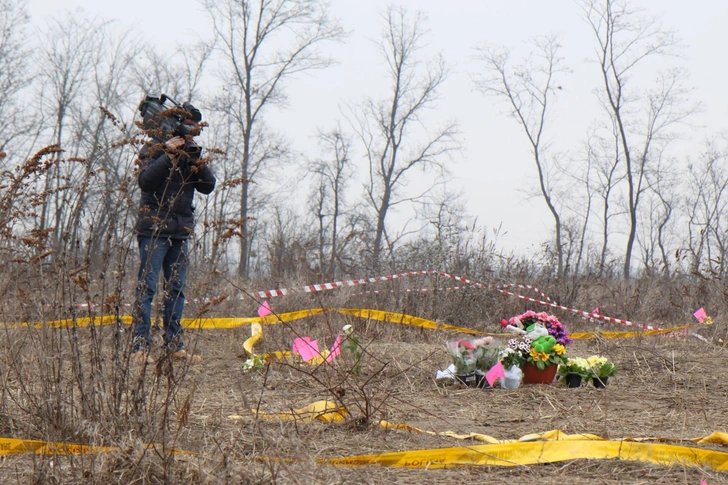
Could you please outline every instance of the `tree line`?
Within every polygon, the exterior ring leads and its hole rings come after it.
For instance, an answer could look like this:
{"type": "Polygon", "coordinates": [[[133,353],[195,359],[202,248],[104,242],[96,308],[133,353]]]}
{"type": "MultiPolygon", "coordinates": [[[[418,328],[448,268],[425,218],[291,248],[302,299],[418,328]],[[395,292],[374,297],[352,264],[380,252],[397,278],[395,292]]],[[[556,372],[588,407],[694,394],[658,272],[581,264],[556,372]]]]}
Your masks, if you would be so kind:
{"type": "MultiPolygon", "coordinates": [[[[195,262],[205,261],[216,271],[242,278],[340,277],[410,269],[437,269],[473,275],[497,269],[507,255],[497,247],[497,231],[479,226],[450,182],[463,146],[457,121],[433,122],[429,114],[442,106],[441,94],[452,68],[444,57],[424,49],[430,39],[425,15],[394,5],[383,11],[376,49],[383,62],[384,91],[368,93],[342,107],[341,116],[317,134],[318,146],[302,164],[285,135],[269,123],[271,110],[286,108],[287,90],[304,73],[328,68],[334,61],[326,50],[348,34],[320,0],[201,0],[210,26],[210,37],[167,53],[113,22],[68,12],[33,31],[24,1],[0,0],[0,173],[0,227],[8,260],[29,261],[40,257],[66,261],[70,268],[102,260],[99,256],[129,245],[137,201],[133,160],[142,140],[136,108],[144,94],[163,93],[198,105],[206,116],[204,163],[210,163],[220,183],[209,199],[198,199],[195,262]],[[404,224],[393,223],[393,212],[412,206],[417,216],[404,224]],[[301,186],[307,193],[287,198],[301,186]]],[[[560,128],[552,122],[568,67],[558,36],[531,38],[531,53],[519,58],[505,46],[487,43],[472,47],[472,85],[511,114],[531,155],[534,178],[533,194],[548,208],[553,231],[543,235],[542,252],[522,258],[556,279],[582,274],[627,278],[640,274],[710,273],[725,276],[728,241],[725,192],[728,185],[724,139],[706,141],[702,152],[685,156],[673,149],[700,107],[690,91],[686,75],[674,56],[681,46],[676,34],[628,0],[580,0],[575,3],[591,36],[593,55],[590,66],[600,75],[594,90],[602,110],[581,145],[565,154],[552,149],[560,128]],[[663,71],[655,67],[658,59],[674,59],[663,71]]]]}

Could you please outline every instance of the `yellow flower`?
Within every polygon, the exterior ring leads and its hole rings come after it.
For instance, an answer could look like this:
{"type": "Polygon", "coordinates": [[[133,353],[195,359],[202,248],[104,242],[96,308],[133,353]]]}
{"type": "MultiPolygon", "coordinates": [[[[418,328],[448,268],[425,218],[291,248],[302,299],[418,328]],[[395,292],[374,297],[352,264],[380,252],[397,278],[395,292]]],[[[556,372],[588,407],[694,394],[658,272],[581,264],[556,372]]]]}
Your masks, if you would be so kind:
{"type": "Polygon", "coordinates": [[[538,358],[538,352],[535,348],[531,348],[529,354],[530,352],[530,356],[535,360],[539,359],[538,358]]]}
{"type": "Polygon", "coordinates": [[[549,360],[549,354],[545,353],[539,353],[539,359],[545,362],[549,360]]]}
{"type": "Polygon", "coordinates": [[[566,352],[565,347],[561,344],[555,344],[553,348],[554,352],[558,355],[562,355],[566,352]]]}

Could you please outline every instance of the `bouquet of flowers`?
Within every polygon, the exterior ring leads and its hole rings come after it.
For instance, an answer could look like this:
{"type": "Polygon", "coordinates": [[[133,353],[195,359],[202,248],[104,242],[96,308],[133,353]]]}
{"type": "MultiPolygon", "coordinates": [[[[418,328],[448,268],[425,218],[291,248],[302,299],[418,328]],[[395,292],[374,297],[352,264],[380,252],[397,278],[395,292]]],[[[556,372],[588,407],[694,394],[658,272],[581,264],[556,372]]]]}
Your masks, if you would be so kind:
{"type": "Polygon", "coordinates": [[[525,361],[525,357],[523,353],[519,350],[509,345],[500,351],[499,359],[504,369],[509,369],[513,367],[521,368],[525,361]]]}
{"type": "Polygon", "coordinates": [[[540,337],[532,341],[527,335],[519,338],[513,338],[508,340],[508,348],[512,349],[513,354],[509,355],[506,362],[501,361],[505,368],[507,363],[512,364],[518,362],[522,363],[526,362],[530,362],[537,366],[539,370],[543,370],[551,364],[555,364],[559,365],[567,362],[566,351],[565,346],[556,342],[554,338],[550,336],[540,337]]]}
{"type": "Polygon", "coordinates": [[[610,362],[606,357],[594,355],[587,358],[586,361],[588,365],[588,377],[592,379],[602,379],[608,377],[616,376],[617,370],[615,364],[610,362]]]}
{"type": "Polygon", "coordinates": [[[538,341],[532,343],[532,345],[528,355],[525,360],[534,364],[540,371],[553,364],[561,365],[567,362],[566,351],[564,345],[558,343],[551,345],[545,343],[541,346],[538,341]]]}
{"type": "Polygon", "coordinates": [[[493,341],[492,337],[486,337],[471,341],[467,340],[450,341],[445,344],[455,366],[457,375],[462,375],[467,374],[476,370],[487,371],[498,362],[499,348],[490,345],[493,341]]]}
{"type": "Polygon", "coordinates": [[[508,325],[519,328],[528,329],[529,326],[536,324],[543,325],[548,331],[549,335],[555,338],[557,343],[563,346],[571,344],[572,340],[569,336],[565,326],[559,320],[556,316],[543,312],[535,312],[530,310],[522,314],[512,317],[507,322],[508,325]]]}
{"type": "Polygon", "coordinates": [[[523,363],[525,363],[531,347],[531,339],[526,336],[518,338],[512,338],[508,340],[506,348],[501,352],[501,362],[504,368],[507,369],[514,366],[522,367],[523,363]]]}
{"type": "Polygon", "coordinates": [[[567,362],[558,366],[558,374],[565,378],[568,375],[577,375],[583,378],[587,378],[591,375],[590,366],[586,359],[578,357],[576,358],[568,358],[567,362]]]}

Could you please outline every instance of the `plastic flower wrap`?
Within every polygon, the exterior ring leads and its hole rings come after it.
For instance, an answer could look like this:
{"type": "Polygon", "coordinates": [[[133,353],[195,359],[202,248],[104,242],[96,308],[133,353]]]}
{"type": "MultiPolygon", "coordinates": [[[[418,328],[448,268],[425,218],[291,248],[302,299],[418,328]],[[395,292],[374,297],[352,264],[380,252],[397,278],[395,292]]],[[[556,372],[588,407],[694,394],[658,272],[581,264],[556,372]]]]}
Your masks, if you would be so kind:
{"type": "Polygon", "coordinates": [[[561,364],[567,361],[565,345],[571,342],[564,326],[554,317],[545,313],[537,313],[530,311],[509,320],[509,325],[520,328],[520,326],[527,325],[524,329],[525,335],[507,340],[507,349],[501,353],[501,361],[504,366],[522,365],[525,361],[536,365],[541,371],[553,364],[561,364]]]}
{"type": "Polygon", "coordinates": [[[450,341],[446,342],[446,347],[453,361],[458,375],[466,374],[476,370],[486,371],[498,362],[498,355],[499,351],[498,347],[491,345],[493,341],[492,337],[485,337],[477,340],[466,340],[450,341]]]}
{"type": "Polygon", "coordinates": [[[514,326],[526,329],[530,326],[536,324],[541,324],[547,329],[549,334],[561,345],[567,345],[571,344],[572,340],[568,335],[567,329],[559,320],[556,316],[543,312],[535,312],[530,310],[522,314],[513,317],[508,320],[508,324],[514,326]]]}

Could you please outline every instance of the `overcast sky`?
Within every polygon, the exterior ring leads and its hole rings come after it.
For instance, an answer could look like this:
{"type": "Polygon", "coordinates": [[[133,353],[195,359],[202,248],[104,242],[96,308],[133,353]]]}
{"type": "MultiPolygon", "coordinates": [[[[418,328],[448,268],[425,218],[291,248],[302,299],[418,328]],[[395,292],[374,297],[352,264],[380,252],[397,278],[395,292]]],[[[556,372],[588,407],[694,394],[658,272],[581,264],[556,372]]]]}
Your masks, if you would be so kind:
{"type": "MultiPolygon", "coordinates": [[[[563,47],[562,54],[572,72],[559,81],[562,86],[548,136],[555,149],[577,151],[599,111],[592,91],[598,84],[597,66],[588,62],[593,53],[590,32],[577,5],[571,0],[404,0],[397,3],[428,15],[429,50],[442,52],[452,72],[443,90],[439,108],[430,121],[457,119],[460,125],[464,149],[451,166],[457,185],[464,192],[468,211],[487,227],[501,226],[507,234],[499,240],[503,246],[523,251],[543,239],[543,231],[550,231],[552,221],[542,199],[528,199],[521,188],[534,182],[535,171],[525,138],[516,123],[508,117],[504,106],[474,90],[470,73],[478,69],[473,60],[473,47],[482,42],[496,43],[524,53],[527,39],[539,35],[560,34],[563,47]]],[[[383,76],[383,65],[373,42],[381,32],[381,13],[388,3],[382,0],[332,0],[332,12],[352,34],[345,44],[327,46],[338,64],[326,71],[300,77],[288,87],[290,104],[287,110],[273,115],[275,126],[293,142],[294,149],[304,152],[312,145],[312,137],[317,128],[330,129],[341,116],[340,105],[370,96],[376,98],[384,93],[375,91],[383,76]]],[[[693,119],[694,127],[686,132],[682,154],[699,153],[707,137],[725,132],[728,101],[723,73],[728,42],[728,2],[723,0],[637,0],[632,3],[655,15],[663,15],[664,26],[677,31],[687,47],[681,64],[689,69],[696,100],[704,104],[703,112],[693,119]]],[[[171,49],[196,35],[206,37],[209,21],[197,0],[30,0],[28,4],[33,24],[42,27],[45,17],[82,7],[87,15],[119,20],[121,26],[133,26],[158,45],[171,49]]]]}

